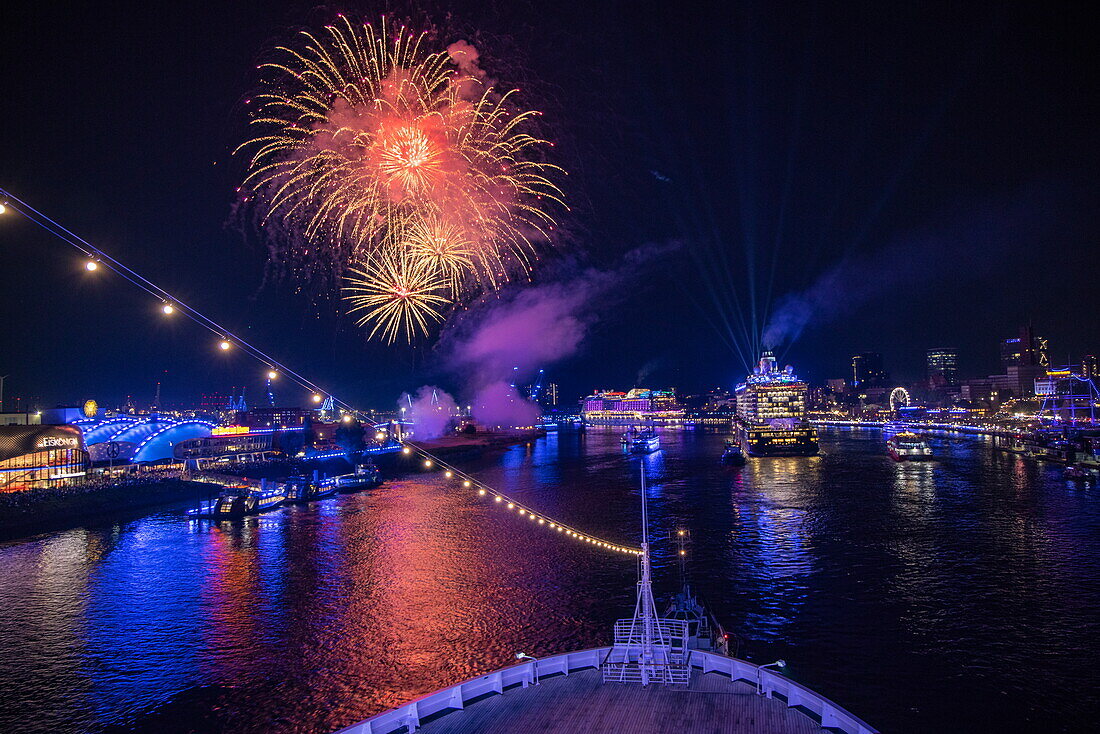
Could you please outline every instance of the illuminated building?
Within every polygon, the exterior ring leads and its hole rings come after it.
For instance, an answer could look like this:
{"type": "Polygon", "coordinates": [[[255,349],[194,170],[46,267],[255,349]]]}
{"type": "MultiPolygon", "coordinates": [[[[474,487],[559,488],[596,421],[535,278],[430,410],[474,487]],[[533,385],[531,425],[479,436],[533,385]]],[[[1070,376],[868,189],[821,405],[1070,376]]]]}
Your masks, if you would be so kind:
{"type": "Polygon", "coordinates": [[[1049,359],[1047,353],[1047,340],[1034,335],[1032,327],[1029,325],[1021,327],[1019,336],[1002,340],[1000,347],[1002,367],[1007,375],[1011,366],[1049,366],[1049,359]]]}
{"type": "Polygon", "coordinates": [[[753,456],[776,455],[816,455],[818,451],[816,432],[805,420],[808,397],[808,386],[795,375],[792,366],[779,370],[772,352],[764,352],[758,366],[736,390],[738,435],[745,451],[753,456]]]}
{"type": "Polygon", "coordinates": [[[545,395],[545,404],[552,408],[557,407],[559,400],[559,386],[555,383],[548,383],[545,395]]]}
{"type": "Polygon", "coordinates": [[[185,460],[248,460],[272,458],[273,452],[288,454],[296,452],[302,448],[306,439],[305,427],[273,428],[251,428],[240,424],[215,427],[209,435],[178,442],[174,448],[174,458],[185,460]]]}
{"type": "Polygon", "coordinates": [[[15,491],[35,488],[65,486],[82,481],[88,470],[89,460],[82,438],[81,432],[77,427],[62,425],[15,425],[0,427],[0,491],[15,491]]]}
{"type": "Polygon", "coordinates": [[[958,380],[958,351],[953,348],[936,348],[927,351],[927,376],[930,386],[936,387],[956,385],[958,380]]]}
{"type": "Polygon", "coordinates": [[[885,387],[889,379],[884,367],[882,355],[877,353],[867,352],[852,356],[852,386],[856,388],[877,387],[885,387]]]}

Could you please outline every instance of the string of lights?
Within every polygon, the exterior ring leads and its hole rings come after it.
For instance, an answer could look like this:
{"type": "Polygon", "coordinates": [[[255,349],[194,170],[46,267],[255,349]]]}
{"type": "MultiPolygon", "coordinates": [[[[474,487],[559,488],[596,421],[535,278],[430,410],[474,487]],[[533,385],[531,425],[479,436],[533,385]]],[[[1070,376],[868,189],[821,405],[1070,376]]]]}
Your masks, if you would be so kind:
{"type": "Polygon", "coordinates": [[[643,553],[641,549],[609,541],[582,531],[545,515],[505,494],[486,485],[470,475],[445,462],[422,448],[407,444],[402,450],[405,455],[414,454],[421,458],[425,469],[436,467],[443,470],[446,478],[453,479],[474,496],[487,502],[490,506],[497,507],[512,513],[519,518],[528,520],[532,526],[608,551],[621,554],[639,556],[643,553]]]}
{"type": "MultiPolygon", "coordinates": [[[[178,315],[189,319],[216,336],[220,351],[237,350],[261,363],[266,369],[266,379],[271,380],[281,375],[312,393],[313,403],[321,403],[326,394],[335,405],[354,417],[362,414],[353,406],[336,398],[312,381],[289,368],[269,354],[236,335],[215,320],[189,305],[11,193],[0,187],[0,215],[10,209],[16,211],[43,229],[77,250],[86,258],[84,268],[93,273],[102,267],[114,273],[161,303],[160,310],[167,317],[178,315]]],[[[560,522],[484,484],[468,474],[446,463],[423,449],[406,444],[402,450],[405,455],[416,453],[424,463],[425,468],[440,467],[447,477],[459,481],[477,497],[527,520],[535,526],[594,547],[616,553],[637,556],[642,553],[641,549],[612,542],[592,535],[560,522]]]]}
{"type": "Polygon", "coordinates": [[[278,360],[234,333],[200,311],[181,300],[32,206],[6,190],[0,188],[0,215],[11,209],[80,252],[86,259],[83,268],[92,273],[104,268],[116,274],[160,303],[160,311],[166,317],[183,316],[210,332],[218,339],[217,346],[223,352],[232,350],[240,352],[260,362],[266,369],[266,379],[272,380],[281,376],[312,393],[311,398],[314,403],[321,403],[325,396],[332,397],[333,405],[358,418],[362,414],[348,403],[335,397],[312,381],[291,369],[278,360]]]}

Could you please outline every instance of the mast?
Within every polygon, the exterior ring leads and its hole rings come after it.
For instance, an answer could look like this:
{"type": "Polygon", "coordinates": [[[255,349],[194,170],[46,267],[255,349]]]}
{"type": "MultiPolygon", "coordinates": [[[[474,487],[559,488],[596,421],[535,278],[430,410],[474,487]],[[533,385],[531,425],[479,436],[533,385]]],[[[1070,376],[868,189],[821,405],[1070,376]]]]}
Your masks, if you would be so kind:
{"type": "Polygon", "coordinates": [[[638,587],[638,595],[635,615],[635,619],[642,618],[642,648],[639,664],[643,685],[647,685],[654,676],[654,640],[656,629],[656,609],[652,591],[648,533],[648,522],[646,490],[646,475],[644,462],[640,462],[642,515],[641,572],[638,587]]]}

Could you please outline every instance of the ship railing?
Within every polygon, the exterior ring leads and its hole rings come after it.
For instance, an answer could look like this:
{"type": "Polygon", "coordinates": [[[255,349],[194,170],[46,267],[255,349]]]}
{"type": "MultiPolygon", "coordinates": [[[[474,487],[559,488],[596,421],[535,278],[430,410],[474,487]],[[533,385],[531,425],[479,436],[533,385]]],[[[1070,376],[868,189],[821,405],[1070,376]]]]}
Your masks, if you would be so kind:
{"type": "MultiPolygon", "coordinates": [[[[435,692],[342,729],[338,734],[392,734],[415,731],[421,723],[447,713],[459,710],[489,695],[500,694],[515,688],[524,688],[551,677],[598,668],[613,648],[601,647],[524,662],[435,692]]],[[[878,734],[876,730],[857,717],[815,692],[771,669],[763,669],[750,662],[700,650],[691,650],[690,666],[702,673],[713,673],[757,687],[761,694],[784,701],[787,705],[819,721],[822,727],[846,734],[878,734]]]]}
{"type": "Polygon", "coordinates": [[[758,687],[758,692],[770,699],[777,697],[784,701],[788,707],[796,708],[818,720],[822,728],[841,731],[847,734],[876,734],[876,730],[849,712],[815,692],[774,670],[761,667],[746,661],[694,649],[691,653],[691,665],[705,673],[715,673],[727,676],[732,680],[745,682],[758,687]]]}
{"type": "Polygon", "coordinates": [[[521,663],[435,692],[397,708],[390,710],[341,730],[341,734],[389,734],[402,731],[415,731],[425,719],[451,711],[463,709],[467,704],[493,694],[501,694],[512,688],[533,686],[537,674],[539,681],[558,674],[564,675],[589,669],[599,669],[602,656],[612,648],[604,647],[569,653],[521,663]]]}

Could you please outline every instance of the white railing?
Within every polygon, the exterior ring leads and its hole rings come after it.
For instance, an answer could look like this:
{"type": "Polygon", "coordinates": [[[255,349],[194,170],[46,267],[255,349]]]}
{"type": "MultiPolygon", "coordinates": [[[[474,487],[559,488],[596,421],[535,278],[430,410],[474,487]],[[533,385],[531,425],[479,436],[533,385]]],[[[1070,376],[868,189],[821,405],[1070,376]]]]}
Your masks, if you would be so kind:
{"type": "MultiPolygon", "coordinates": [[[[599,669],[602,660],[612,648],[602,647],[524,662],[435,692],[342,729],[338,734],[391,734],[399,730],[415,731],[424,719],[452,710],[461,710],[472,701],[488,695],[504,693],[505,689],[518,685],[525,688],[538,678],[590,669],[599,669]]],[[[798,707],[819,719],[822,727],[830,727],[848,734],[877,734],[877,730],[822,696],[774,671],[760,668],[753,663],[699,650],[691,650],[690,664],[704,673],[716,673],[728,676],[732,681],[741,680],[760,688],[761,693],[771,699],[777,694],[785,699],[789,707],[798,707]]]]}
{"type": "Polygon", "coordinates": [[[820,720],[822,727],[831,727],[849,734],[876,734],[876,730],[858,718],[817,693],[773,670],[760,667],[750,662],[694,649],[691,654],[691,665],[705,673],[718,673],[727,675],[733,680],[742,680],[759,687],[764,695],[770,698],[776,693],[785,698],[788,707],[797,707],[811,713],[820,720]]]}

